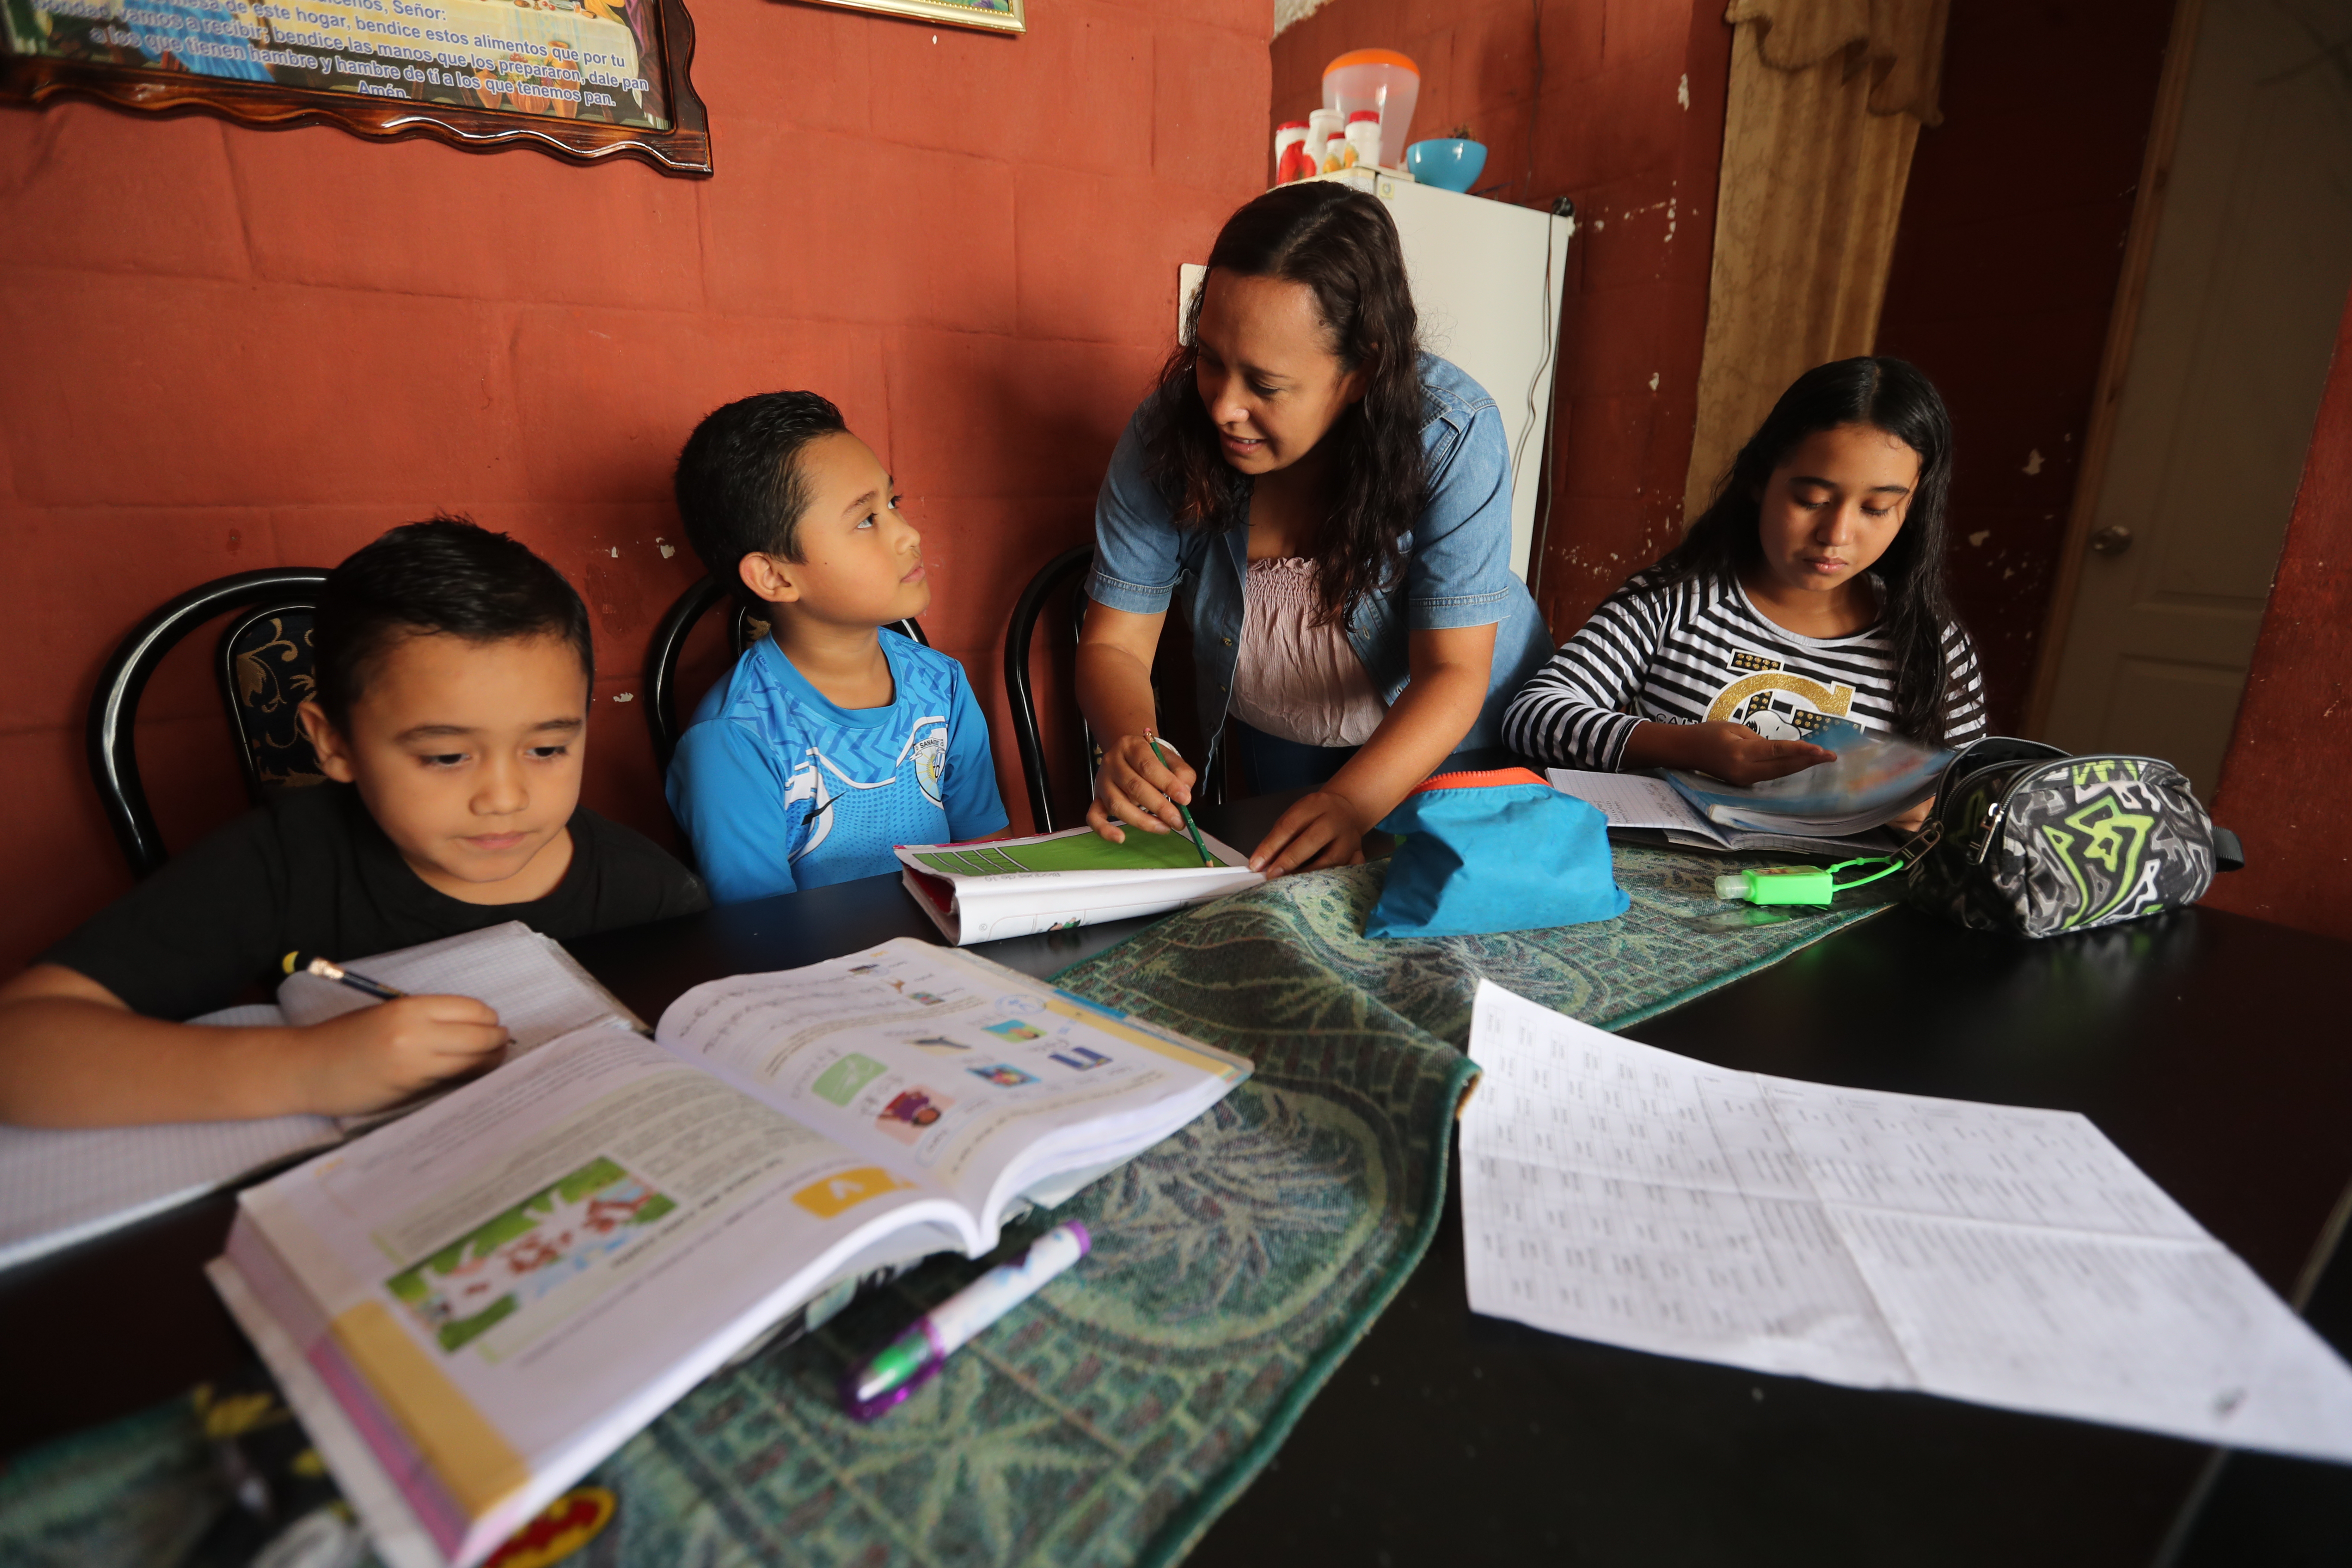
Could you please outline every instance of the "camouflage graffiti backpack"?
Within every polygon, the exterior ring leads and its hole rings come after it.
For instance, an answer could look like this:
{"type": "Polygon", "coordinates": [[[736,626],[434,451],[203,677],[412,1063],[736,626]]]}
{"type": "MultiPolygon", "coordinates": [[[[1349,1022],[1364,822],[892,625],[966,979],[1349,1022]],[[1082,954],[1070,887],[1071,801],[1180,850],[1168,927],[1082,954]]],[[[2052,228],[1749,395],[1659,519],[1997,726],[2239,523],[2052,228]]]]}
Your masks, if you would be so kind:
{"type": "Polygon", "coordinates": [[[1908,900],[1977,930],[2041,938],[2111,924],[2191,903],[2204,893],[2216,871],[2243,864],[2236,836],[2216,828],[2177,767],[2152,758],[2109,754],[2075,756],[2038,742],[1989,737],[1963,748],[1945,768],[1928,824],[1909,846],[1908,900]]]}

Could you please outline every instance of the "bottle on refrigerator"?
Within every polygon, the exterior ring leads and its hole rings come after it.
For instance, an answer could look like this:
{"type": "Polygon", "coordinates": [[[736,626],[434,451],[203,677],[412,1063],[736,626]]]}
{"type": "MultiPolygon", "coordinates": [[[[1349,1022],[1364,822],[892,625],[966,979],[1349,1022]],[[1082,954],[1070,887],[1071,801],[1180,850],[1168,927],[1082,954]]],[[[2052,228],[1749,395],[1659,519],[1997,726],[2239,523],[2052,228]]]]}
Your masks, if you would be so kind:
{"type": "Polygon", "coordinates": [[[1373,110],[1359,110],[1349,113],[1344,133],[1346,166],[1377,167],[1381,163],[1381,114],[1373,110]]]}
{"type": "Polygon", "coordinates": [[[1335,110],[1317,110],[1309,114],[1309,129],[1304,149],[1314,166],[1314,172],[1328,173],[1337,171],[1341,165],[1333,160],[1329,143],[1334,138],[1344,138],[1344,118],[1335,110]]]}
{"type": "Polygon", "coordinates": [[[1279,184],[1290,183],[1309,172],[1304,152],[1308,128],[1307,122],[1302,120],[1282,122],[1276,130],[1274,142],[1275,162],[1274,184],[1279,184]]]}

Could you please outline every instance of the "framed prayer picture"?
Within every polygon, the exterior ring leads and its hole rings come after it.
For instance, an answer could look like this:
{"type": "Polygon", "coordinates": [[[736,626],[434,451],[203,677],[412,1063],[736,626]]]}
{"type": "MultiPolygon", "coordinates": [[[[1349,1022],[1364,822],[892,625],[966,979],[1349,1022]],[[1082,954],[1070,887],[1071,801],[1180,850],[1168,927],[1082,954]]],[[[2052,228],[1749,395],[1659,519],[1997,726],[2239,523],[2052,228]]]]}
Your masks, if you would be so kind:
{"type": "Polygon", "coordinates": [[[708,176],[712,170],[707,113],[689,80],[695,29],[681,0],[0,0],[0,99],[39,103],[68,94],[149,113],[202,110],[259,128],[325,121],[373,139],[430,136],[478,151],[525,146],[582,162],[635,157],[675,175],[708,176]]]}
{"type": "Polygon", "coordinates": [[[818,4],[873,12],[933,24],[1017,34],[1025,33],[1025,0],[815,0],[818,4]]]}

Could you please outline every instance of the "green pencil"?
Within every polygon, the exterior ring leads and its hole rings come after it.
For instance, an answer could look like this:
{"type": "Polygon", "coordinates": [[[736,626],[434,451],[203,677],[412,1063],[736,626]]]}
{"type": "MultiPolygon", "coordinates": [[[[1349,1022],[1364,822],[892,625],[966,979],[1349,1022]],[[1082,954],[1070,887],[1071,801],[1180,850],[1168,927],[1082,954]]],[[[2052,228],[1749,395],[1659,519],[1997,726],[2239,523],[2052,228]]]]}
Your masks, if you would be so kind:
{"type": "MultiPolygon", "coordinates": [[[[1213,867],[1218,864],[1205,848],[1199,831],[1187,806],[1179,802],[1179,808],[1184,823],[1205,866],[1213,867]]],[[[1146,731],[1146,739],[1156,758],[1163,767],[1167,767],[1167,757],[1160,750],[1159,743],[1150,731],[1146,731]]]]}

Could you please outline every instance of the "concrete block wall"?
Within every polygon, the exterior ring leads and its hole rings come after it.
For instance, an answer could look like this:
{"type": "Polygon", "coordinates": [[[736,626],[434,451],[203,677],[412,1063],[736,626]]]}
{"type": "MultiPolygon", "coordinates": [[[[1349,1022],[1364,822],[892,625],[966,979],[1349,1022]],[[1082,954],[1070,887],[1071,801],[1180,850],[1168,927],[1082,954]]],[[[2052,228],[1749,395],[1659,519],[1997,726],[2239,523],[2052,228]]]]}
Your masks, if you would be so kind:
{"type": "Polygon", "coordinates": [[[1955,605],[1978,645],[1993,731],[2017,733],[2031,688],[2119,279],[2173,7],[2126,0],[2051,6],[2033,0],[1981,0],[1951,9],[1945,56],[1941,124],[1919,134],[1891,264],[1876,351],[1911,360],[1937,383],[1953,414],[1957,442],[1949,569],[1955,605]],[[2095,51],[2102,68],[2086,74],[2074,65],[2095,51]]]}
{"type": "MultiPolygon", "coordinates": [[[[2352,874],[2352,835],[2344,828],[2341,782],[2352,769],[2352,576],[2344,567],[2352,555],[2352,302],[2336,338],[2331,367],[2219,787],[2210,802],[2215,820],[2242,837],[2246,868],[2218,877],[2203,903],[2352,942],[2352,901],[2344,891],[2352,874]]],[[[2328,982],[2315,974],[2315,990],[2328,982]]]]}
{"type": "MultiPolygon", "coordinates": [[[[788,385],[824,390],[896,471],[933,562],[932,642],[964,662],[997,728],[1000,782],[1017,825],[1028,816],[1003,709],[1000,648],[1014,596],[1038,564],[1090,535],[1092,499],[1117,433],[1171,344],[1178,261],[1202,258],[1223,216],[1262,186],[1270,16],[1264,0],[1206,0],[1177,8],[1113,0],[1051,0],[1017,39],[780,0],[690,0],[700,42],[693,77],[711,112],[716,178],[680,181],[629,162],[581,168],[530,151],[478,154],[421,140],[377,146],[328,127],[253,132],[203,116],[160,120],[79,104],[0,109],[0,532],[14,551],[15,612],[0,622],[0,773],[13,797],[0,836],[0,964],[14,967],[129,884],[83,765],[83,720],[100,664],[145,611],[197,581],[267,564],[330,564],[388,527],[446,509],[518,535],[569,574],[592,607],[600,661],[585,800],[602,812],[673,842],[646,737],[640,673],[648,632],[698,574],[667,496],[670,462],[696,419],[732,397],[788,385]]],[[[184,844],[244,807],[202,636],[157,679],[142,712],[141,753],[169,841],[184,844]]]]}
{"type": "MultiPolygon", "coordinates": [[[[1490,153],[1477,189],[1491,198],[1545,207],[1563,195],[1576,202],[1579,226],[1568,261],[1555,399],[1550,509],[1531,584],[1555,633],[1565,638],[1626,575],[1678,540],[1705,324],[1731,35],[1717,0],[1333,0],[1274,40],[1273,121],[1301,118],[1320,103],[1320,76],[1328,60],[1354,47],[1393,47],[1415,60],[1423,75],[1410,140],[1444,136],[1464,122],[1490,153]]],[[[1271,130],[1260,159],[1270,163],[1271,130]]]]}

